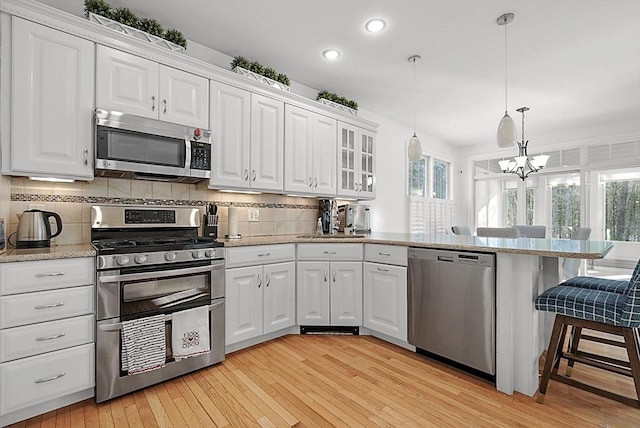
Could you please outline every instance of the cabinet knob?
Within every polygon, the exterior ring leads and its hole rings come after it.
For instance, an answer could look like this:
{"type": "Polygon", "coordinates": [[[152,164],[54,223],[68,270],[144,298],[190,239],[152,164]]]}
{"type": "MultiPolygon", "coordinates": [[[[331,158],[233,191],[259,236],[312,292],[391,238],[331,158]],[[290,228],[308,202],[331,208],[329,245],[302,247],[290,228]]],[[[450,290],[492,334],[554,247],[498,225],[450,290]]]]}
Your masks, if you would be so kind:
{"type": "Polygon", "coordinates": [[[244,172],[244,180],[247,181],[248,179],[249,174],[248,169],[245,169],[244,172]]]}
{"type": "Polygon", "coordinates": [[[252,181],[255,181],[256,179],[256,171],[254,170],[252,170],[252,181]]]}
{"type": "Polygon", "coordinates": [[[163,104],[164,108],[163,110],[163,114],[166,114],[167,112],[167,100],[165,99],[163,99],[163,104]]]}
{"type": "Polygon", "coordinates": [[[152,101],[152,109],[150,110],[155,111],[155,96],[153,96],[151,97],[152,101]]]}
{"type": "Polygon", "coordinates": [[[84,166],[88,166],[88,152],[89,150],[85,148],[84,151],[84,166]]]}

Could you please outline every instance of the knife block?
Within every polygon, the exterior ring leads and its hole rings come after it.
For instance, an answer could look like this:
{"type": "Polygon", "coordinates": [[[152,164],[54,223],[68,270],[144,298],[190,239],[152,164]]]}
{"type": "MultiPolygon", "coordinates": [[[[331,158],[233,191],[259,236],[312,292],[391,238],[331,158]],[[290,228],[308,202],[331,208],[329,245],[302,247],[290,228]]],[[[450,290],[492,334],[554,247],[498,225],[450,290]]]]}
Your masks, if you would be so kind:
{"type": "Polygon", "coordinates": [[[217,239],[218,235],[218,215],[206,215],[205,213],[203,224],[203,236],[215,239],[217,239]]]}

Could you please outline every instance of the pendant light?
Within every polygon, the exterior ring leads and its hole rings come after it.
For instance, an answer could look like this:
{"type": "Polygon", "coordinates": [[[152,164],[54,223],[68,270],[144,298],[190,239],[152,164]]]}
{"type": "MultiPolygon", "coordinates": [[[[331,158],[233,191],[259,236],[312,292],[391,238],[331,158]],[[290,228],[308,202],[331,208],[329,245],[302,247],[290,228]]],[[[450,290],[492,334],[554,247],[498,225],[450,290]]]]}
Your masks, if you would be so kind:
{"type": "Polygon", "coordinates": [[[408,155],[409,161],[413,161],[412,162],[420,160],[422,156],[422,150],[420,141],[416,134],[416,100],[415,96],[416,88],[415,90],[416,82],[416,63],[420,61],[421,57],[418,55],[413,55],[408,58],[408,62],[413,63],[413,102],[414,114],[413,127],[414,131],[413,135],[409,141],[408,148],[408,155]]]}
{"type": "Polygon", "coordinates": [[[497,142],[499,147],[504,148],[513,146],[517,138],[516,126],[514,120],[509,115],[507,109],[507,24],[513,21],[515,15],[512,13],[506,13],[497,18],[497,24],[505,28],[505,87],[505,113],[499,124],[497,132],[497,142]]]}

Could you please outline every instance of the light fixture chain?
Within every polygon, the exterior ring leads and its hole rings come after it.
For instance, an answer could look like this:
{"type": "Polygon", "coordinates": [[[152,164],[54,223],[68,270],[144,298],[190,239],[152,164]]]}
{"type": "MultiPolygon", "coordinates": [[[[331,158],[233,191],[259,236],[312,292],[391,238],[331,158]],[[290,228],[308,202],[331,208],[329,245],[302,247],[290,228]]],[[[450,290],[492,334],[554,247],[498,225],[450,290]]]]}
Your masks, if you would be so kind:
{"type": "Polygon", "coordinates": [[[505,112],[509,109],[507,108],[508,90],[507,82],[508,78],[507,57],[507,25],[505,22],[504,26],[505,30],[504,35],[505,36],[504,41],[505,48],[504,49],[505,54],[504,57],[505,80],[505,112]]]}
{"type": "Polygon", "coordinates": [[[413,97],[412,95],[413,101],[413,113],[414,111],[413,125],[414,135],[416,132],[416,111],[417,107],[416,100],[416,64],[417,58],[413,57],[413,90],[412,88],[413,97]]]}
{"type": "Polygon", "coordinates": [[[525,136],[524,138],[525,132],[525,123],[524,118],[525,114],[525,110],[523,108],[522,113],[522,139],[523,145],[525,141],[525,136]]]}

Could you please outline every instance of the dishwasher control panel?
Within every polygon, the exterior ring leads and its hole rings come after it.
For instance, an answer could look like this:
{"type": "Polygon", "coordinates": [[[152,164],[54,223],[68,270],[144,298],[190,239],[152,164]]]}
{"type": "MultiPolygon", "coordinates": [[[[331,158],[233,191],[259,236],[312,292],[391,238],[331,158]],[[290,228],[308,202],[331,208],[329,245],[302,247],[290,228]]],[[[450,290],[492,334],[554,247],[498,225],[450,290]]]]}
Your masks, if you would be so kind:
{"type": "Polygon", "coordinates": [[[492,267],[495,263],[495,255],[488,253],[467,252],[443,250],[437,250],[418,248],[409,248],[408,258],[410,258],[425,260],[431,260],[435,261],[457,263],[487,267],[492,267]]]}

